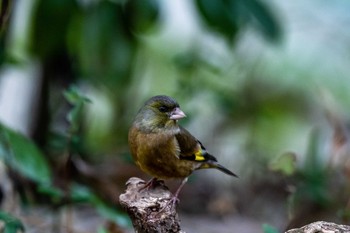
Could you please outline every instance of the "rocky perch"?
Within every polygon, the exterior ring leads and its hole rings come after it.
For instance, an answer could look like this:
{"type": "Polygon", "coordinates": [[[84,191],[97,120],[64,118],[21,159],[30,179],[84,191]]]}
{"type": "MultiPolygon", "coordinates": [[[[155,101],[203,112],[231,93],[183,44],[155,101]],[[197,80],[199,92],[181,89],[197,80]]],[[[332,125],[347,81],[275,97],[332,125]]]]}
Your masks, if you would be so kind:
{"type": "Polygon", "coordinates": [[[175,208],[172,208],[168,203],[172,196],[172,194],[164,184],[163,182],[159,181],[153,189],[142,189],[146,182],[138,178],[132,177],[126,182],[127,188],[126,193],[119,195],[119,203],[125,208],[131,219],[135,232],[142,233],[160,233],[164,232],[175,233],[175,232],[186,233],[181,230],[178,215],[175,208]]]}
{"type": "Polygon", "coordinates": [[[340,225],[333,223],[321,221],[316,222],[312,223],[297,229],[292,229],[287,231],[286,233],[349,233],[350,231],[350,226],[346,225],[340,225]]]}
{"type": "MultiPolygon", "coordinates": [[[[133,177],[128,180],[126,184],[127,186],[127,190],[119,196],[119,202],[128,213],[134,226],[135,232],[140,233],[186,233],[181,230],[179,218],[175,208],[172,208],[168,203],[172,196],[172,194],[164,184],[163,182],[158,182],[153,189],[142,189],[146,181],[133,177]]],[[[286,233],[350,233],[350,226],[326,222],[322,221],[318,221],[307,225],[297,229],[292,229],[285,232],[286,233]]]]}

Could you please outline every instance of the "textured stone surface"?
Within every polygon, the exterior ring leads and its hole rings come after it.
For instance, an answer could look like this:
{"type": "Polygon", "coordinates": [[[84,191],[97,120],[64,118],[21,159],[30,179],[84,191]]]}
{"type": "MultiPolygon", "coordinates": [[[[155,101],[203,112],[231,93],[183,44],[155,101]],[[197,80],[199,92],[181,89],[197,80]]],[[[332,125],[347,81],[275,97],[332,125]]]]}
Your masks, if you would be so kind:
{"type": "Polygon", "coordinates": [[[135,231],[139,233],[153,233],[178,232],[185,233],[180,227],[178,215],[175,208],[172,208],[168,203],[172,196],[172,194],[164,184],[163,182],[157,182],[154,187],[142,189],[146,182],[138,178],[133,177],[128,180],[126,184],[128,189],[122,194],[119,197],[120,204],[126,209],[132,221],[135,231]]]}
{"type": "Polygon", "coordinates": [[[287,231],[286,233],[349,233],[350,231],[350,226],[344,225],[338,225],[338,224],[321,221],[319,221],[307,225],[298,229],[292,229],[287,231]]]}

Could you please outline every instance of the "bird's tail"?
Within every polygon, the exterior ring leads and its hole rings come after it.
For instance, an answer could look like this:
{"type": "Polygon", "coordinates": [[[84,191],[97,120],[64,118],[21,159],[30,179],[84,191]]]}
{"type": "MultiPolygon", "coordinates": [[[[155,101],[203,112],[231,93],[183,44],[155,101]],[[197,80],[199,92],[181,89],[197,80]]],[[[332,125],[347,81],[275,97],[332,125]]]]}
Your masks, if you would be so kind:
{"type": "Polygon", "coordinates": [[[216,164],[214,167],[226,174],[232,176],[239,178],[238,177],[238,176],[234,173],[228,169],[223,166],[219,164],[216,164]]]}
{"type": "Polygon", "coordinates": [[[207,161],[207,163],[204,163],[200,168],[200,169],[211,168],[215,168],[228,175],[233,176],[238,178],[238,176],[234,173],[228,169],[218,163],[214,161],[207,161]]]}

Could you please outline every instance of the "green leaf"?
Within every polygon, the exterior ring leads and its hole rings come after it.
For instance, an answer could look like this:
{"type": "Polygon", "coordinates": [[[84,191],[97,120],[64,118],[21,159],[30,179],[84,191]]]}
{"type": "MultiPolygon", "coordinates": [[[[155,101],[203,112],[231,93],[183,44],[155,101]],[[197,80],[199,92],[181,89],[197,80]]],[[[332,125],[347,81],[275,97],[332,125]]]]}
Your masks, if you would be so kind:
{"type": "Polygon", "coordinates": [[[262,229],[263,227],[263,232],[266,233],[278,233],[278,230],[274,227],[268,224],[263,224],[262,229]]]}
{"type": "Polygon", "coordinates": [[[321,147],[322,149],[322,142],[320,136],[320,129],[316,128],[312,130],[310,137],[306,155],[304,166],[303,170],[311,174],[319,173],[323,173],[325,169],[324,167],[325,167],[320,157],[321,151],[322,153],[321,147]]]}
{"type": "Polygon", "coordinates": [[[266,4],[258,0],[243,0],[242,3],[243,5],[244,3],[250,13],[252,18],[256,24],[257,29],[260,30],[263,35],[267,38],[271,40],[276,40],[280,39],[282,32],[281,27],[274,15],[270,10],[266,4]]]}
{"type": "Polygon", "coordinates": [[[140,1],[128,1],[124,4],[123,13],[126,20],[127,25],[130,31],[131,30],[137,33],[141,33],[146,31],[150,28],[151,28],[158,22],[159,14],[159,9],[158,2],[153,0],[144,0],[140,1]]]}
{"type": "MultiPolygon", "coordinates": [[[[98,83],[103,82],[115,91],[115,86],[118,85],[119,89],[129,83],[130,70],[132,65],[136,47],[136,38],[134,32],[130,32],[130,18],[126,18],[126,14],[124,6],[120,1],[99,1],[92,7],[90,7],[88,11],[84,11],[82,15],[74,20],[69,29],[68,38],[68,44],[70,52],[77,60],[84,77],[94,79],[98,83]]],[[[147,22],[142,22],[147,24],[147,22]]]]}
{"type": "Polygon", "coordinates": [[[307,197],[316,203],[322,206],[326,206],[331,204],[332,200],[329,185],[330,180],[329,169],[322,160],[323,155],[324,151],[322,147],[323,147],[323,141],[321,140],[321,136],[320,129],[316,128],[311,132],[310,140],[304,163],[304,165],[300,171],[300,174],[302,178],[302,182],[299,186],[296,194],[301,198],[305,198],[307,197]]]}
{"type": "Polygon", "coordinates": [[[77,86],[73,85],[71,85],[68,89],[63,92],[63,94],[66,100],[71,104],[77,104],[83,102],[92,102],[82,94],[77,86]]]}
{"type": "Polygon", "coordinates": [[[69,103],[73,105],[72,109],[68,112],[67,116],[66,116],[68,121],[70,124],[70,132],[74,133],[77,132],[81,123],[81,119],[83,111],[84,104],[91,101],[82,94],[81,94],[79,89],[74,85],[73,85],[63,92],[63,94],[65,98],[69,103]]]}
{"type": "Polygon", "coordinates": [[[201,16],[206,24],[212,29],[220,33],[229,40],[235,39],[240,30],[241,30],[248,26],[254,26],[267,38],[271,40],[276,40],[280,38],[282,30],[275,16],[266,3],[258,0],[218,0],[214,1],[210,0],[196,0],[196,5],[201,16]]]}
{"type": "Polygon", "coordinates": [[[240,28],[242,26],[240,21],[241,13],[239,6],[236,1],[216,0],[217,1],[207,0],[196,0],[196,5],[200,14],[207,25],[212,29],[219,32],[223,35],[229,40],[234,39],[240,28]]]}
{"type": "Polygon", "coordinates": [[[130,222],[128,217],[127,216],[116,209],[115,206],[110,206],[107,204],[96,195],[92,190],[85,186],[77,184],[73,184],[71,188],[71,197],[74,202],[84,202],[89,203],[95,206],[100,215],[111,220],[111,221],[115,221],[119,224],[118,225],[126,227],[126,226],[130,226],[130,222]]]}
{"type": "Polygon", "coordinates": [[[68,0],[38,0],[36,6],[34,13],[33,19],[32,40],[31,42],[32,52],[42,58],[46,58],[61,52],[63,51],[66,45],[66,37],[68,28],[71,23],[74,16],[80,12],[78,1],[68,0]],[[50,25],[48,28],[48,22],[50,25]]]}
{"type": "Polygon", "coordinates": [[[288,176],[289,176],[295,173],[296,167],[296,156],[295,154],[291,152],[287,152],[278,157],[277,159],[271,162],[269,167],[271,170],[280,172],[288,176]]]}
{"type": "Polygon", "coordinates": [[[3,158],[8,165],[26,177],[31,179],[36,182],[46,184],[51,182],[52,174],[49,166],[44,156],[37,146],[30,140],[22,135],[0,124],[0,158],[3,158]]]}
{"type": "Polygon", "coordinates": [[[70,124],[70,131],[73,132],[77,132],[77,131],[79,128],[81,121],[82,112],[83,108],[83,104],[82,103],[78,103],[69,111],[67,115],[67,119],[70,124]]]}
{"type": "Polygon", "coordinates": [[[116,222],[119,223],[117,224],[123,227],[127,227],[131,226],[131,223],[129,218],[124,214],[119,211],[115,208],[109,206],[103,202],[101,201],[102,202],[95,203],[96,208],[101,216],[116,222]]]}
{"type": "Polygon", "coordinates": [[[37,191],[40,193],[44,194],[50,197],[53,202],[55,203],[59,203],[62,198],[64,198],[64,192],[60,189],[51,185],[46,185],[44,184],[39,186],[37,191]]]}
{"type": "Polygon", "coordinates": [[[71,188],[71,199],[75,202],[86,202],[93,203],[98,199],[94,192],[89,188],[86,186],[81,185],[77,184],[73,184],[71,188]]]}
{"type": "Polygon", "coordinates": [[[101,225],[99,228],[98,226],[97,233],[106,233],[110,232],[103,227],[101,225]]]}
{"type": "Polygon", "coordinates": [[[18,233],[26,231],[21,221],[14,217],[8,213],[1,211],[0,212],[0,232],[3,233],[18,233]]]}

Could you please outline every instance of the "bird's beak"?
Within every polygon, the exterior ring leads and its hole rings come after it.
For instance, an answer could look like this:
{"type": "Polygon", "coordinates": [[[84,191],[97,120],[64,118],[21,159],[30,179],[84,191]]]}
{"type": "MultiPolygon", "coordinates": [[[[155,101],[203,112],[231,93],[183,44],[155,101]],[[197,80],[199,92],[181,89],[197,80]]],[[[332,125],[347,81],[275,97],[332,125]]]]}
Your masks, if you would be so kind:
{"type": "Polygon", "coordinates": [[[185,113],[178,107],[176,107],[171,113],[169,118],[172,120],[176,120],[186,117],[185,113]]]}

